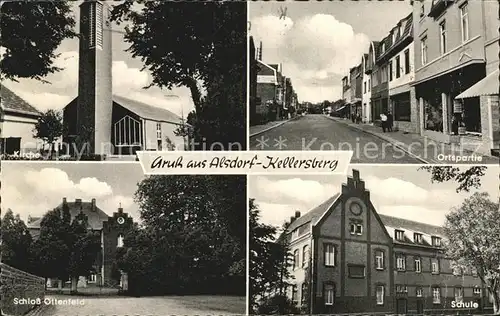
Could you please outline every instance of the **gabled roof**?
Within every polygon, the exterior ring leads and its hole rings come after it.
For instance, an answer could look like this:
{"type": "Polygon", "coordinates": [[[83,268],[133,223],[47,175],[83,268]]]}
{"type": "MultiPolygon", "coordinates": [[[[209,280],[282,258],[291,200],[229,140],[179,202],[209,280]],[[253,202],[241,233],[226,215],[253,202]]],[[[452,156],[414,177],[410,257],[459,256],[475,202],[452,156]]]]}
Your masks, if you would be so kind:
{"type": "Polygon", "coordinates": [[[157,121],[162,121],[180,125],[183,124],[182,118],[168,110],[163,108],[152,106],[142,102],[134,100],[121,96],[117,95],[113,95],[113,101],[117,103],[125,108],[130,111],[136,114],[142,118],[157,121]]]}
{"type": "Polygon", "coordinates": [[[297,228],[304,225],[309,223],[316,224],[318,220],[322,217],[324,213],[328,211],[328,210],[336,200],[341,196],[339,192],[319,205],[292,222],[288,227],[287,232],[291,232],[297,228]]]}
{"type": "MultiPolygon", "coordinates": [[[[92,211],[92,202],[82,202],[78,203],[74,202],[67,202],[72,219],[74,219],[81,211],[87,216],[89,225],[92,229],[97,230],[101,230],[103,227],[103,222],[108,221],[108,215],[102,210],[96,206],[94,211],[92,211]]],[[[27,224],[27,227],[31,229],[39,229],[41,224],[42,218],[40,218],[37,220],[27,224]]],[[[56,208],[58,209],[62,209],[64,203],[60,203],[56,208]]]]}
{"type": "Polygon", "coordinates": [[[9,111],[21,114],[25,114],[38,116],[42,113],[35,108],[4,85],[0,84],[0,99],[1,109],[5,111],[9,111]]]}

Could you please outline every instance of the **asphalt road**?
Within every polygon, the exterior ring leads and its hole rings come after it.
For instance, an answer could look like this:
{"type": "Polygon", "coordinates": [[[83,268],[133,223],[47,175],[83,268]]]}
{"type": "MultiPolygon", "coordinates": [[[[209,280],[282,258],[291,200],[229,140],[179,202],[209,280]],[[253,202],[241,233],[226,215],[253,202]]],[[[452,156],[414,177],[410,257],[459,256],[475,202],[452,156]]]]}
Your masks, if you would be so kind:
{"type": "Polygon", "coordinates": [[[49,303],[53,300],[52,304],[48,304],[43,306],[29,316],[39,316],[100,315],[116,315],[120,316],[129,315],[152,315],[156,316],[165,315],[233,315],[245,313],[245,297],[203,296],[173,296],[151,297],[99,297],[79,296],[57,295],[48,295],[49,303]],[[68,300],[73,300],[73,306],[61,304],[68,300]]]}
{"type": "Polygon", "coordinates": [[[367,133],[350,128],[344,124],[336,122],[322,115],[307,115],[295,120],[293,120],[271,130],[250,138],[250,150],[350,150],[354,151],[351,163],[380,163],[419,164],[423,162],[411,156],[399,148],[377,137],[367,133]]]}

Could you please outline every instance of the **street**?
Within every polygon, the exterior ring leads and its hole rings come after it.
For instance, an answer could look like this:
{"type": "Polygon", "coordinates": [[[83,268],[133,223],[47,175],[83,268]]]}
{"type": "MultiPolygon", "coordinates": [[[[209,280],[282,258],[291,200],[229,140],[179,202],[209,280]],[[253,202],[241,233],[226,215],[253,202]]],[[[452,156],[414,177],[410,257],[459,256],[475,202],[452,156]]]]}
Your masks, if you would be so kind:
{"type": "Polygon", "coordinates": [[[106,297],[55,295],[47,295],[45,299],[49,302],[55,302],[55,300],[79,300],[82,305],[59,305],[55,303],[43,306],[29,315],[38,316],[96,315],[149,315],[153,316],[160,315],[233,315],[245,313],[245,297],[215,296],[171,296],[149,297],[106,297]]]}
{"type": "Polygon", "coordinates": [[[386,142],[375,136],[350,128],[344,124],[336,122],[323,115],[308,114],[296,120],[293,120],[285,124],[258,135],[250,138],[250,150],[353,150],[354,152],[351,163],[405,163],[418,164],[423,162],[412,157],[402,150],[386,142]]]}

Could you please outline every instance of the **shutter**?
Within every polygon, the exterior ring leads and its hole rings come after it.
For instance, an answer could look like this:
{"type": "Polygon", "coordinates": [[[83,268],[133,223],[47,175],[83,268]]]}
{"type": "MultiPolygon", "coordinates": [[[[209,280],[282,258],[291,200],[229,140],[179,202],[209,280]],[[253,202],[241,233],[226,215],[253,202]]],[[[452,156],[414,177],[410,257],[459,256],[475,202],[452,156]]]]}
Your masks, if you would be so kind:
{"type": "MultiPolygon", "coordinates": [[[[382,266],[385,271],[386,268],[386,261],[385,256],[386,258],[386,252],[384,251],[382,251],[382,257],[383,255],[382,260],[382,266]]],[[[385,292],[385,289],[384,290],[385,292]]]]}
{"type": "Polygon", "coordinates": [[[337,260],[338,253],[337,249],[337,245],[333,244],[334,261],[334,266],[337,266],[338,258],[337,260]]]}
{"type": "Polygon", "coordinates": [[[373,255],[374,269],[377,269],[377,249],[375,249],[373,255]]]}

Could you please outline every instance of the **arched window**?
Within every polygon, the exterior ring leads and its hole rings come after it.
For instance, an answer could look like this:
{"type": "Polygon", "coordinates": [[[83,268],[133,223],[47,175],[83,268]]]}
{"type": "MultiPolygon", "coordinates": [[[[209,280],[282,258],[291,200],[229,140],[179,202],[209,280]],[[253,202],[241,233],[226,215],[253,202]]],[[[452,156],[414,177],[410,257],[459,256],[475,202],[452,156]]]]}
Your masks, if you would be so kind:
{"type": "Polygon", "coordinates": [[[125,246],[123,244],[123,235],[121,234],[119,234],[117,240],[117,247],[121,247],[125,246]]]}

